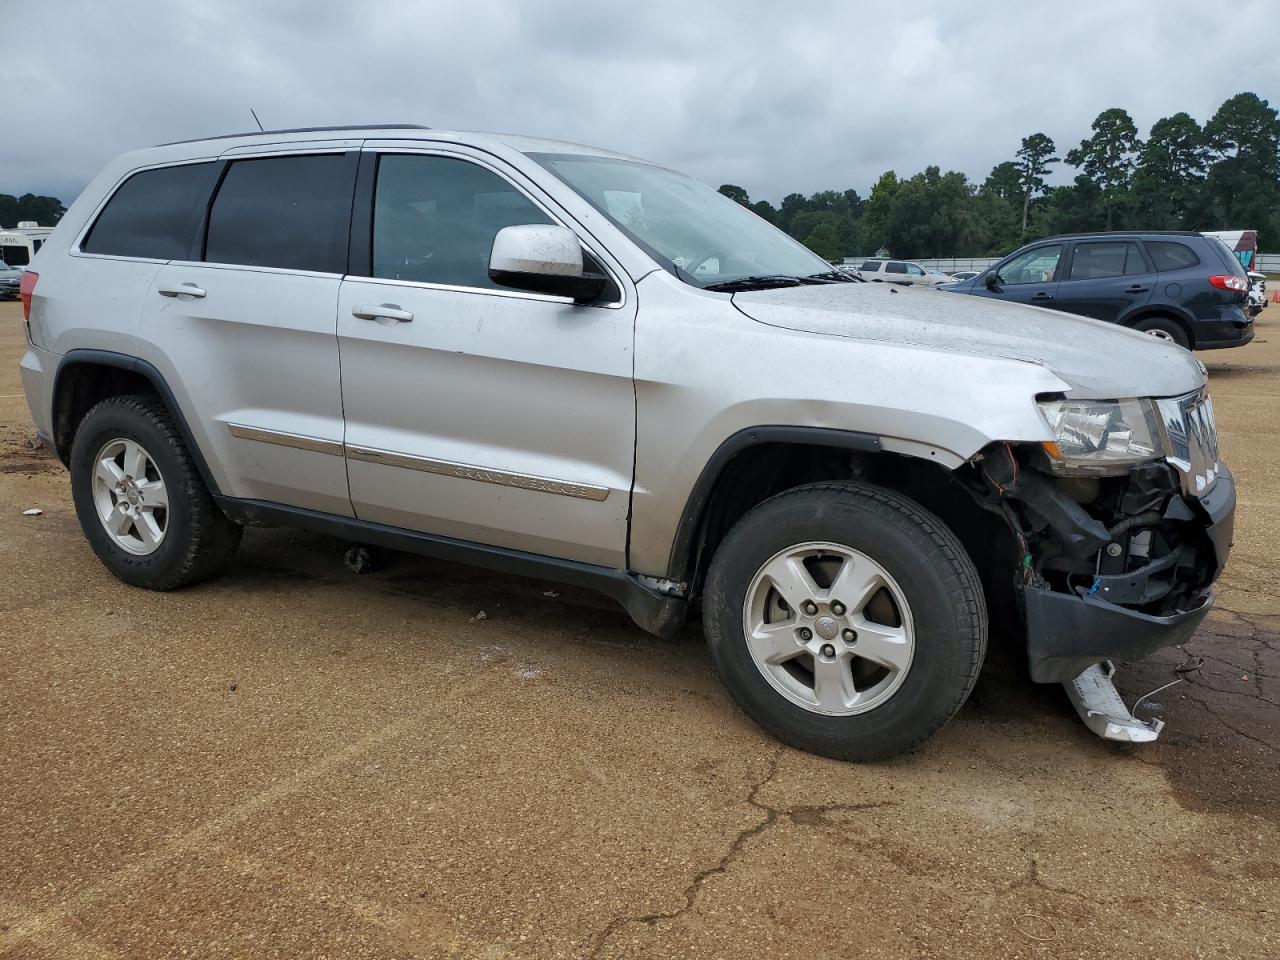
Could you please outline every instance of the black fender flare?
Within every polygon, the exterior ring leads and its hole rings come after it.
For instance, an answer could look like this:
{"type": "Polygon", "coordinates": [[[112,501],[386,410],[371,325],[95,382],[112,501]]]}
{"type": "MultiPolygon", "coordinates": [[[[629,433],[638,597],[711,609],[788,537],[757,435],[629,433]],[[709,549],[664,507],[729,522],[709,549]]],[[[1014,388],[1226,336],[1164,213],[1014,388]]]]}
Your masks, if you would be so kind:
{"type": "MultiPolygon", "coordinates": [[[[212,495],[220,497],[220,492],[209,469],[202,451],[196,442],[183,412],[172,390],[162,374],[153,364],[133,356],[116,352],[96,349],[78,348],[70,351],[61,358],[55,373],[53,388],[53,411],[54,429],[56,433],[58,418],[58,405],[62,390],[63,375],[70,369],[77,366],[103,366],[116,368],[140,375],[150,383],[160,397],[177,426],[202,478],[212,495]]],[[[58,439],[54,436],[55,446],[58,439]]]]}
{"type": "Polygon", "coordinates": [[[743,429],[731,435],[720,444],[705,463],[686,501],[673,541],[668,563],[668,578],[678,581],[685,580],[691,571],[694,549],[708,503],[727,464],[738,454],[752,447],[777,443],[834,448],[866,453],[878,453],[883,450],[879,435],[833,428],[775,425],[767,425],[743,429]]]}

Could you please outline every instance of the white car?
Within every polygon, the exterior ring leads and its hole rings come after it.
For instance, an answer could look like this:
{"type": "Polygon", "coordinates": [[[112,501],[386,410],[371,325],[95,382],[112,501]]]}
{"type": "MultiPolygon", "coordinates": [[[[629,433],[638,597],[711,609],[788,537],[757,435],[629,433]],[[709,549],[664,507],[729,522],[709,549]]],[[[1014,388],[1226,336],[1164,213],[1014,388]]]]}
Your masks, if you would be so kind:
{"type": "Polygon", "coordinates": [[[1266,274],[1254,271],[1248,271],[1249,289],[1247,309],[1251,316],[1257,316],[1266,306],[1266,274]]]}
{"type": "Polygon", "coordinates": [[[18,299],[20,292],[20,283],[24,269],[11,266],[0,260],[0,299],[18,299]]]}
{"type": "Polygon", "coordinates": [[[904,285],[935,285],[952,282],[953,278],[936,271],[927,270],[918,263],[899,260],[872,258],[863,261],[853,269],[861,279],[874,282],[886,282],[904,285]]]}

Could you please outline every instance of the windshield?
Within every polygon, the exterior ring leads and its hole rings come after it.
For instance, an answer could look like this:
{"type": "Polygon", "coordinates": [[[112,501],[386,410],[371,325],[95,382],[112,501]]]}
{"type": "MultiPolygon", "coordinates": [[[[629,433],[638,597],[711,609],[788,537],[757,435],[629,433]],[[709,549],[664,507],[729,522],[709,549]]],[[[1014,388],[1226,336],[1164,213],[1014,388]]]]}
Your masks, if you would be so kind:
{"type": "Polygon", "coordinates": [[[831,265],[739,204],[695,180],[669,170],[644,163],[580,155],[536,154],[530,155],[588,201],[665,266],[686,282],[705,288],[751,277],[810,277],[830,274],[831,265]]]}

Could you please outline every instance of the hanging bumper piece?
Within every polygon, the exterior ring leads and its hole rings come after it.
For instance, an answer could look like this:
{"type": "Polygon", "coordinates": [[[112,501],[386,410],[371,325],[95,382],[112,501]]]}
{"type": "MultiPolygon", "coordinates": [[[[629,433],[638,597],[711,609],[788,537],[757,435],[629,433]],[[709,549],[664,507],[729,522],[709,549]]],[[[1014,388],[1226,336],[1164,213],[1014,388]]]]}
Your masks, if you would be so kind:
{"type": "Polygon", "coordinates": [[[1105,660],[1087,668],[1072,680],[1063,683],[1064,688],[1084,723],[1097,735],[1108,740],[1133,743],[1150,742],[1156,740],[1164,725],[1162,720],[1143,721],[1133,716],[1123,702],[1112,681],[1116,669],[1111,661],[1105,660]]]}

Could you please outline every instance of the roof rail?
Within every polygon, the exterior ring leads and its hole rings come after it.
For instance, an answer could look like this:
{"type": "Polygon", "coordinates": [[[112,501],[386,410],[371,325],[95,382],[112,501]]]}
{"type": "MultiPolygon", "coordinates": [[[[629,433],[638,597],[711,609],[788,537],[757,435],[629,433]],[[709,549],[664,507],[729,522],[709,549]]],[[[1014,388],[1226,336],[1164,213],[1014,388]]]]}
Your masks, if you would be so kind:
{"type": "Polygon", "coordinates": [[[1133,229],[1117,229],[1109,231],[1103,230],[1056,234],[1041,239],[1064,239],[1090,237],[1103,237],[1113,235],[1119,236],[1148,235],[1181,236],[1201,236],[1201,232],[1193,231],[1165,230],[1133,229]]]}
{"type": "Polygon", "coordinates": [[[163,143],[156,146],[166,146],[200,142],[208,140],[230,139],[243,137],[303,133],[369,130],[427,130],[432,128],[418,124],[388,123],[390,124],[372,124],[320,126],[252,131],[188,139],[163,143]]]}

